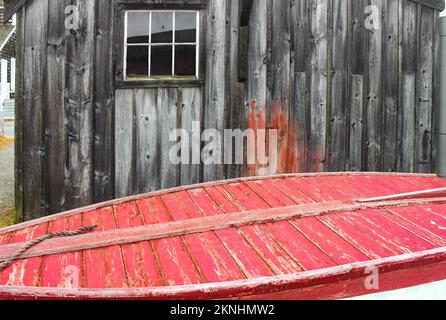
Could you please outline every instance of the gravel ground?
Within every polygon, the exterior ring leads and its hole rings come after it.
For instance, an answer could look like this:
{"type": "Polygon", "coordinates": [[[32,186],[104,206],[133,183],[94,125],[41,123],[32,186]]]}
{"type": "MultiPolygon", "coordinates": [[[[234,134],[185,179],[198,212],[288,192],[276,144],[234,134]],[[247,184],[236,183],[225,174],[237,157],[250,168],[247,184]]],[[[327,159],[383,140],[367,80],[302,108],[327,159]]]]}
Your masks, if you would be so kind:
{"type": "Polygon", "coordinates": [[[4,125],[5,135],[10,137],[14,137],[14,122],[12,122],[7,121],[4,125]]]}
{"type": "MultiPolygon", "coordinates": [[[[14,145],[11,145],[3,149],[0,149],[0,224],[4,224],[6,221],[10,221],[9,217],[10,217],[13,212],[11,209],[14,205],[14,145]],[[8,217],[5,216],[6,213],[8,217]]],[[[5,133],[7,136],[14,137],[14,122],[5,122],[5,133]]]]}
{"type": "Polygon", "coordinates": [[[14,205],[14,146],[12,145],[4,149],[0,150],[0,210],[14,205]]]}

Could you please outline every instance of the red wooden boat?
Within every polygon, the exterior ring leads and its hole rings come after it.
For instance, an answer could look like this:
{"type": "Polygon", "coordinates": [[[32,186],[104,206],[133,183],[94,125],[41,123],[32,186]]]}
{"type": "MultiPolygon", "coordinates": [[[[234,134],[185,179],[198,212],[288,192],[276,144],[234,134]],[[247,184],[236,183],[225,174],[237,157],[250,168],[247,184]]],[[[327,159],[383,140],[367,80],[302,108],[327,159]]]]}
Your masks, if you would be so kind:
{"type": "Polygon", "coordinates": [[[65,213],[0,230],[0,262],[5,261],[27,242],[49,233],[77,230],[83,226],[98,225],[93,232],[76,236],[50,239],[28,250],[16,261],[0,273],[0,299],[337,299],[414,286],[446,279],[446,181],[431,175],[369,174],[312,174],[243,179],[180,188],[118,200],[65,213]],[[377,270],[379,277],[379,288],[371,288],[366,285],[371,270],[377,270]]]}

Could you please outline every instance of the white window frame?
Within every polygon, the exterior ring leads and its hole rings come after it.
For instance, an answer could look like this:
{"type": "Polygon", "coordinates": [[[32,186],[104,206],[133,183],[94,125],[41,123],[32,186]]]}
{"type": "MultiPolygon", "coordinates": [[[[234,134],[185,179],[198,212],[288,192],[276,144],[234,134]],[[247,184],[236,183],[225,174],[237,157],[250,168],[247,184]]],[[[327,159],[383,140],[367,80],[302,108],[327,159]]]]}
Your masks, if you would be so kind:
{"type": "Polygon", "coordinates": [[[124,79],[129,80],[127,73],[127,48],[133,46],[148,46],[148,69],[147,78],[142,78],[140,79],[159,80],[160,77],[164,78],[169,77],[173,80],[188,80],[192,78],[195,79],[199,79],[199,75],[200,69],[199,70],[200,54],[200,11],[196,10],[126,10],[124,20],[124,55],[123,60],[124,72],[124,79]],[[128,35],[128,13],[150,13],[149,26],[149,43],[127,43],[128,35]],[[173,23],[172,30],[173,28],[172,43],[160,43],[152,44],[152,13],[173,13],[173,23]],[[175,75],[175,46],[195,46],[196,50],[196,70],[194,76],[179,76],[175,75]],[[187,43],[177,43],[175,38],[176,28],[175,22],[176,18],[176,13],[196,13],[196,41],[187,43]],[[172,70],[171,75],[155,76],[151,76],[152,48],[154,46],[172,46],[172,62],[171,66],[172,70]]]}

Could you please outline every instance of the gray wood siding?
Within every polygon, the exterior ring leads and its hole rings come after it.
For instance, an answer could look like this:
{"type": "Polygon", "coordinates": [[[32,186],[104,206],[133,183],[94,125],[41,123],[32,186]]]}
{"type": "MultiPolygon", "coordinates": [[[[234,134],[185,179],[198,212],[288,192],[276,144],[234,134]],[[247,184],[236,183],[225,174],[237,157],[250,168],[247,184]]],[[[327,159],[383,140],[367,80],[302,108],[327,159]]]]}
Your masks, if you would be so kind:
{"type": "Polygon", "coordinates": [[[254,0],[253,10],[251,14],[249,46],[249,71],[246,94],[247,101],[257,101],[254,117],[267,119],[268,127],[279,131],[278,162],[278,172],[307,171],[342,171],[349,170],[382,171],[435,172],[433,135],[435,100],[433,79],[438,57],[436,53],[438,11],[417,1],[397,0],[301,0],[297,1],[277,0],[254,0]],[[279,115],[287,122],[274,121],[279,115]],[[288,101],[290,89],[292,87],[293,97],[288,101]],[[287,71],[293,65],[293,72],[287,71]],[[293,18],[290,25],[290,13],[293,18]]]}
{"type": "MultiPolygon", "coordinates": [[[[436,147],[433,135],[435,128],[434,116],[438,106],[438,37],[436,1],[427,2],[403,0],[253,0],[251,13],[240,20],[240,12],[246,8],[244,0],[208,0],[201,19],[201,82],[197,85],[172,84],[120,86],[115,78],[123,64],[117,59],[123,25],[117,24],[118,3],[201,3],[197,0],[184,1],[140,0],[32,0],[19,11],[17,42],[18,50],[17,98],[16,203],[20,220],[27,220],[113,198],[206,181],[259,174],[264,165],[202,164],[172,164],[169,158],[171,149],[177,142],[169,140],[172,129],[182,129],[191,133],[195,122],[201,122],[197,135],[209,127],[223,134],[224,129],[277,129],[279,139],[276,169],[268,173],[353,170],[423,172],[435,172],[436,147]],[[80,8],[79,29],[70,31],[65,28],[65,7],[71,3],[80,8]],[[378,8],[372,30],[365,25],[369,4],[378,8]]],[[[187,151],[192,162],[192,150],[200,149],[204,144],[192,141],[187,151]]],[[[221,161],[230,150],[222,150],[221,161]]]]}

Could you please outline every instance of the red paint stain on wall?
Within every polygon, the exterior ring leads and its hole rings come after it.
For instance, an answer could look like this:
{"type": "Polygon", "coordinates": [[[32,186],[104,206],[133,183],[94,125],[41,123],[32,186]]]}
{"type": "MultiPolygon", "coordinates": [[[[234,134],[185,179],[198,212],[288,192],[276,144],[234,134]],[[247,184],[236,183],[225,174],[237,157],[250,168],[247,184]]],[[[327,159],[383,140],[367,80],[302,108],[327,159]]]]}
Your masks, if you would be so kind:
{"type": "Polygon", "coordinates": [[[264,146],[266,155],[270,157],[270,161],[276,159],[276,165],[269,164],[268,166],[261,164],[257,161],[255,165],[247,165],[246,170],[246,175],[251,176],[259,175],[259,171],[267,167],[274,170],[268,174],[276,174],[300,172],[303,168],[303,164],[299,156],[297,148],[297,127],[294,121],[289,122],[289,115],[283,111],[279,100],[274,101],[271,108],[262,107],[258,107],[254,98],[251,103],[251,107],[248,123],[249,128],[255,132],[256,136],[256,160],[259,151],[264,152],[258,149],[264,146]],[[271,157],[270,152],[270,143],[269,139],[271,130],[276,130],[277,134],[277,158],[271,157]],[[271,112],[271,123],[268,127],[266,121],[268,111],[271,112]],[[259,134],[259,130],[265,130],[265,135],[259,134]],[[257,141],[264,136],[266,141],[257,141]]]}

